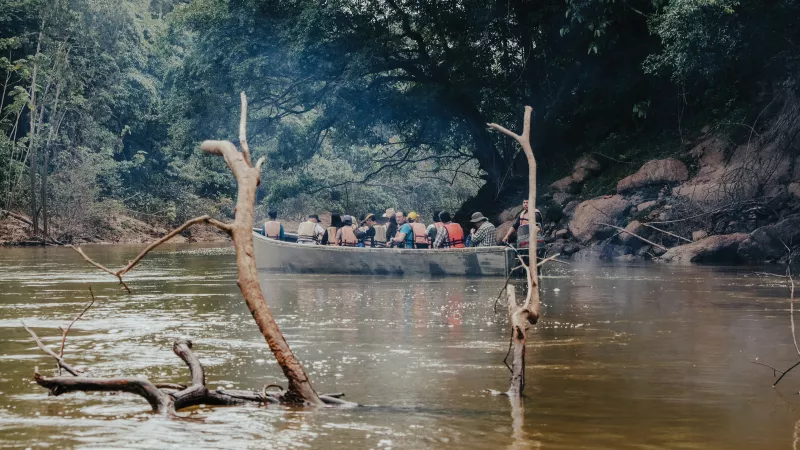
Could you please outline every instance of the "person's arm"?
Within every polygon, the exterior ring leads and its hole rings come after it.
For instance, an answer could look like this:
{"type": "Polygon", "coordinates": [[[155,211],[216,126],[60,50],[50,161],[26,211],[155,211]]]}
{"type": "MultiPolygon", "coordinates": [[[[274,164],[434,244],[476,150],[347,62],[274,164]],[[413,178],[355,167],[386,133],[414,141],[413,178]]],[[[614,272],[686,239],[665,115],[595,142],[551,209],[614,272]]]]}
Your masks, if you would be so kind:
{"type": "Polygon", "coordinates": [[[508,243],[509,240],[511,235],[519,228],[521,221],[521,216],[518,216],[513,225],[509,229],[504,237],[503,236],[502,242],[507,243],[508,243]]]}
{"type": "Polygon", "coordinates": [[[392,242],[397,243],[403,242],[405,240],[406,234],[405,232],[399,231],[395,234],[395,236],[396,237],[392,238],[392,242]]]}

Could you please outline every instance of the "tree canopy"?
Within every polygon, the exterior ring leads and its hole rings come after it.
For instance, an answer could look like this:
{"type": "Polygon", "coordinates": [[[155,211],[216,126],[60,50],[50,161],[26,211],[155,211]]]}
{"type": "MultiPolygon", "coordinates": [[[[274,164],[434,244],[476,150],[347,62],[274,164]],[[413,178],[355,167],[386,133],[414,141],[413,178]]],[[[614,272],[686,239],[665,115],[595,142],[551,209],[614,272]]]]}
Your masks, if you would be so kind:
{"type": "Polygon", "coordinates": [[[244,90],[251,100],[250,145],[256,155],[269,157],[259,194],[260,204],[292,213],[308,209],[362,213],[392,207],[430,211],[440,208],[456,209],[472,197],[461,213],[480,207],[487,215],[523,197],[526,175],[524,158],[509,140],[488,131],[486,122],[515,123],[524,104],[534,106],[533,141],[543,180],[554,179],[580,155],[602,147],[605,156],[629,160],[631,143],[643,136],[680,144],[682,130],[693,120],[715,120],[734,113],[758,111],[766,90],[796,75],[800,3],[795,0],[508,0],[502,1],[340,0],[2,0],[0,7],[0,77],[4,82],[0,104],[0,181],[6,194],[3,208],[49,211],[61,222],[91,220],[113,206],[159,220],[180,221],[199,206],[230,214],[233,183],[219,161],[198,157],[197,142],[209,136],[224,136],[236,129],[238,92],[244,90]],[[105,204],[95,212],[70,204],[105,204]]]}

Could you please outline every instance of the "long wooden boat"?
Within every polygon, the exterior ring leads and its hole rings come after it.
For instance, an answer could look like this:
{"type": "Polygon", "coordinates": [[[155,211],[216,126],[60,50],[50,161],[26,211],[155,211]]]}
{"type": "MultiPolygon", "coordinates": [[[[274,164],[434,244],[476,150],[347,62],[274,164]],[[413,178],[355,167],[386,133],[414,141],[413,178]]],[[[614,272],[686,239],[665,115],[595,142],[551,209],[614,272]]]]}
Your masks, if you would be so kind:
{"type": "Polygon", "coordinates": [[[253,232],[257,268],[270,272],[293,273],[422,276],[434,277],[445,276],[490,277],[506,277],[512,269],[514,255],[513,250],[501,246],[457,249],[434,249],[358,248],[300,244],[267,238],[259,233],[253,232]]]}

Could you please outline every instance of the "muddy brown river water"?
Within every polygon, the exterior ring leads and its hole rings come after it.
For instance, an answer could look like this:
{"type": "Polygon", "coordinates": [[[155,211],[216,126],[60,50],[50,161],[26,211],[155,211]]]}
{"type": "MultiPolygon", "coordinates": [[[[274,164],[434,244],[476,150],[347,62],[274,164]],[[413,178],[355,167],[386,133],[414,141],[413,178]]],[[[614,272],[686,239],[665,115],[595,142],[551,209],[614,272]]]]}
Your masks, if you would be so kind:
{"type": "MultiPolygon", "coordinates": [[[[74,327],[66,347],[66,358],[95,376],[144,376],[158,382],[187,382],[188,371],[170,349],[174,338],[189,337],[206,369],[209,387],[252,389],[284,380],[237,291],[232,250],[189,245],[164,247],[132,272],[128,279],[133,295],[123,293],[112,278],[86,265],[73,251],[61,248],[33,249],[0,248],[0,446],[7,448],[306,448],[344,449],[491,448],[601,449],[640,448],[718,449],[793,448],[800,438],[800,371],[787,377],[776,390],[771,387],[772,371],[749,362],[756,358],[783,368],[796,360],[789,328],[787,291],[782,280],[755,275],[764,268],[681,267],[666,265],[554,265],[546,269],[542,284],[545,316],[529,337],[526,397],[516,433],[508,399],[484,391],[508,388],[508,372],[502,363],[507,347],[506,317],[491,310],[502,280],[377,278],[326,276],[260,275],[266,296],[288,340],[320,392],[346,392],[346,398],[365,405],[354,409],[303,409],[279,407],[196,407],[177,420],[154,416],[144,399],[129,395],[75,393],[52,398],[31,380],[35,367],[48,376],[55,372],[53,361],[41,353],[19,324],[22,319],[55,347],[60,339],[57,327],[68,323],[87,303],[89,283],[100,301],[74,327]]],[[[85,247],[96,260],[111,266],[121,265],[140,248],[127,246],[85,247]]]]}

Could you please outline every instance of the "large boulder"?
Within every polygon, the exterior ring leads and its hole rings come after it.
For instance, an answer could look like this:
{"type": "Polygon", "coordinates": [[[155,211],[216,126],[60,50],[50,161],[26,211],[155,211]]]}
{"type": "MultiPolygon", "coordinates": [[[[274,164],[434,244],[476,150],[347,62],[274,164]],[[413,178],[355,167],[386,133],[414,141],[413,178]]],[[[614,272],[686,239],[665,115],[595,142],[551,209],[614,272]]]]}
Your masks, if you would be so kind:
{"type": "Polygon", "coordinates": [[[787,254],[787,250],[785,244],[790,246],[800,241],[800,215],[796,215],[787,218],[777,223],[765,226],[757,229],[750,234],[747,240],[742,243],[738,250],[740,258],[750,261],[759,262],[767,260],[774,261],[779,259],[787,254]]]}
{"type": "Polygon", "coordinates": [[[514,207],[509,208],[501,212],[498,217],[500,222],[503,223],[515,220],[522,210],[522,204],[514,207]]]}
{"type": "Polygon", "coordinates": [[[601,165],[595,158],[590,155],[586,155],[578,159],[574,166],[571,174],[558,180],[550,185],[551,189],[556,193],[569,194],[573,194],[578,193],[585,182],[596,175],[601,170],[601,165]]]}
{"type": "Polygon", "coordinates": [[[711,236],[695,242],[671,248],[661,256],[660,260],[664,261],[687,264],[694,262],[717,262],[734,263],[740,261],[738,253],[739,247],[750,236],[746,233],[734,233],[736,234],[719,235],[711,236]]]}
{"type": "Polygon", "coordinates": [[[630,247],[636,248],[640,247],[643,242],[632,234],[641,236],[645,230],[645,228],[638,220],[634,220],[628,224],[625,228],[626,233],[620,233],[617,238],[621,243],[630,247]]]}
{"type": "Polygon", "coordinates": [[[684,163],[678,160],[669,158],[671,159],[651,160],[646,163],[635,173],[621,180],[617,186],[617,192],[622,193],[629,192],[646,186],[653,185],[675,184],[688,180],[688,170],[684,163]]]}
{"type": "Polygon", "coordinates": [[[575,163],[571,177],[578,183],[583,183],[597,174],[602,169],[600,164],[592,155],[585,155],[575,163]]]}
{"type": "Polygon", "coordinates": [[[580,191],[581,183],[579,182],[570,175],[556,181],[550,185],[551,189],[557,193],[574,194],[580,191]]]}
{"type": "Polygon", "coordinates": [[[579,241],[585,243],[589,241],[602,232],[610,232],[610,228],[599,223],[605,223],[614,224],[629,208],[630,204],[626,199],[619,195],[601,197],[585,201],[579,204],[575,209],[569,224],[569,229],[573,236],[579,241]]]}

